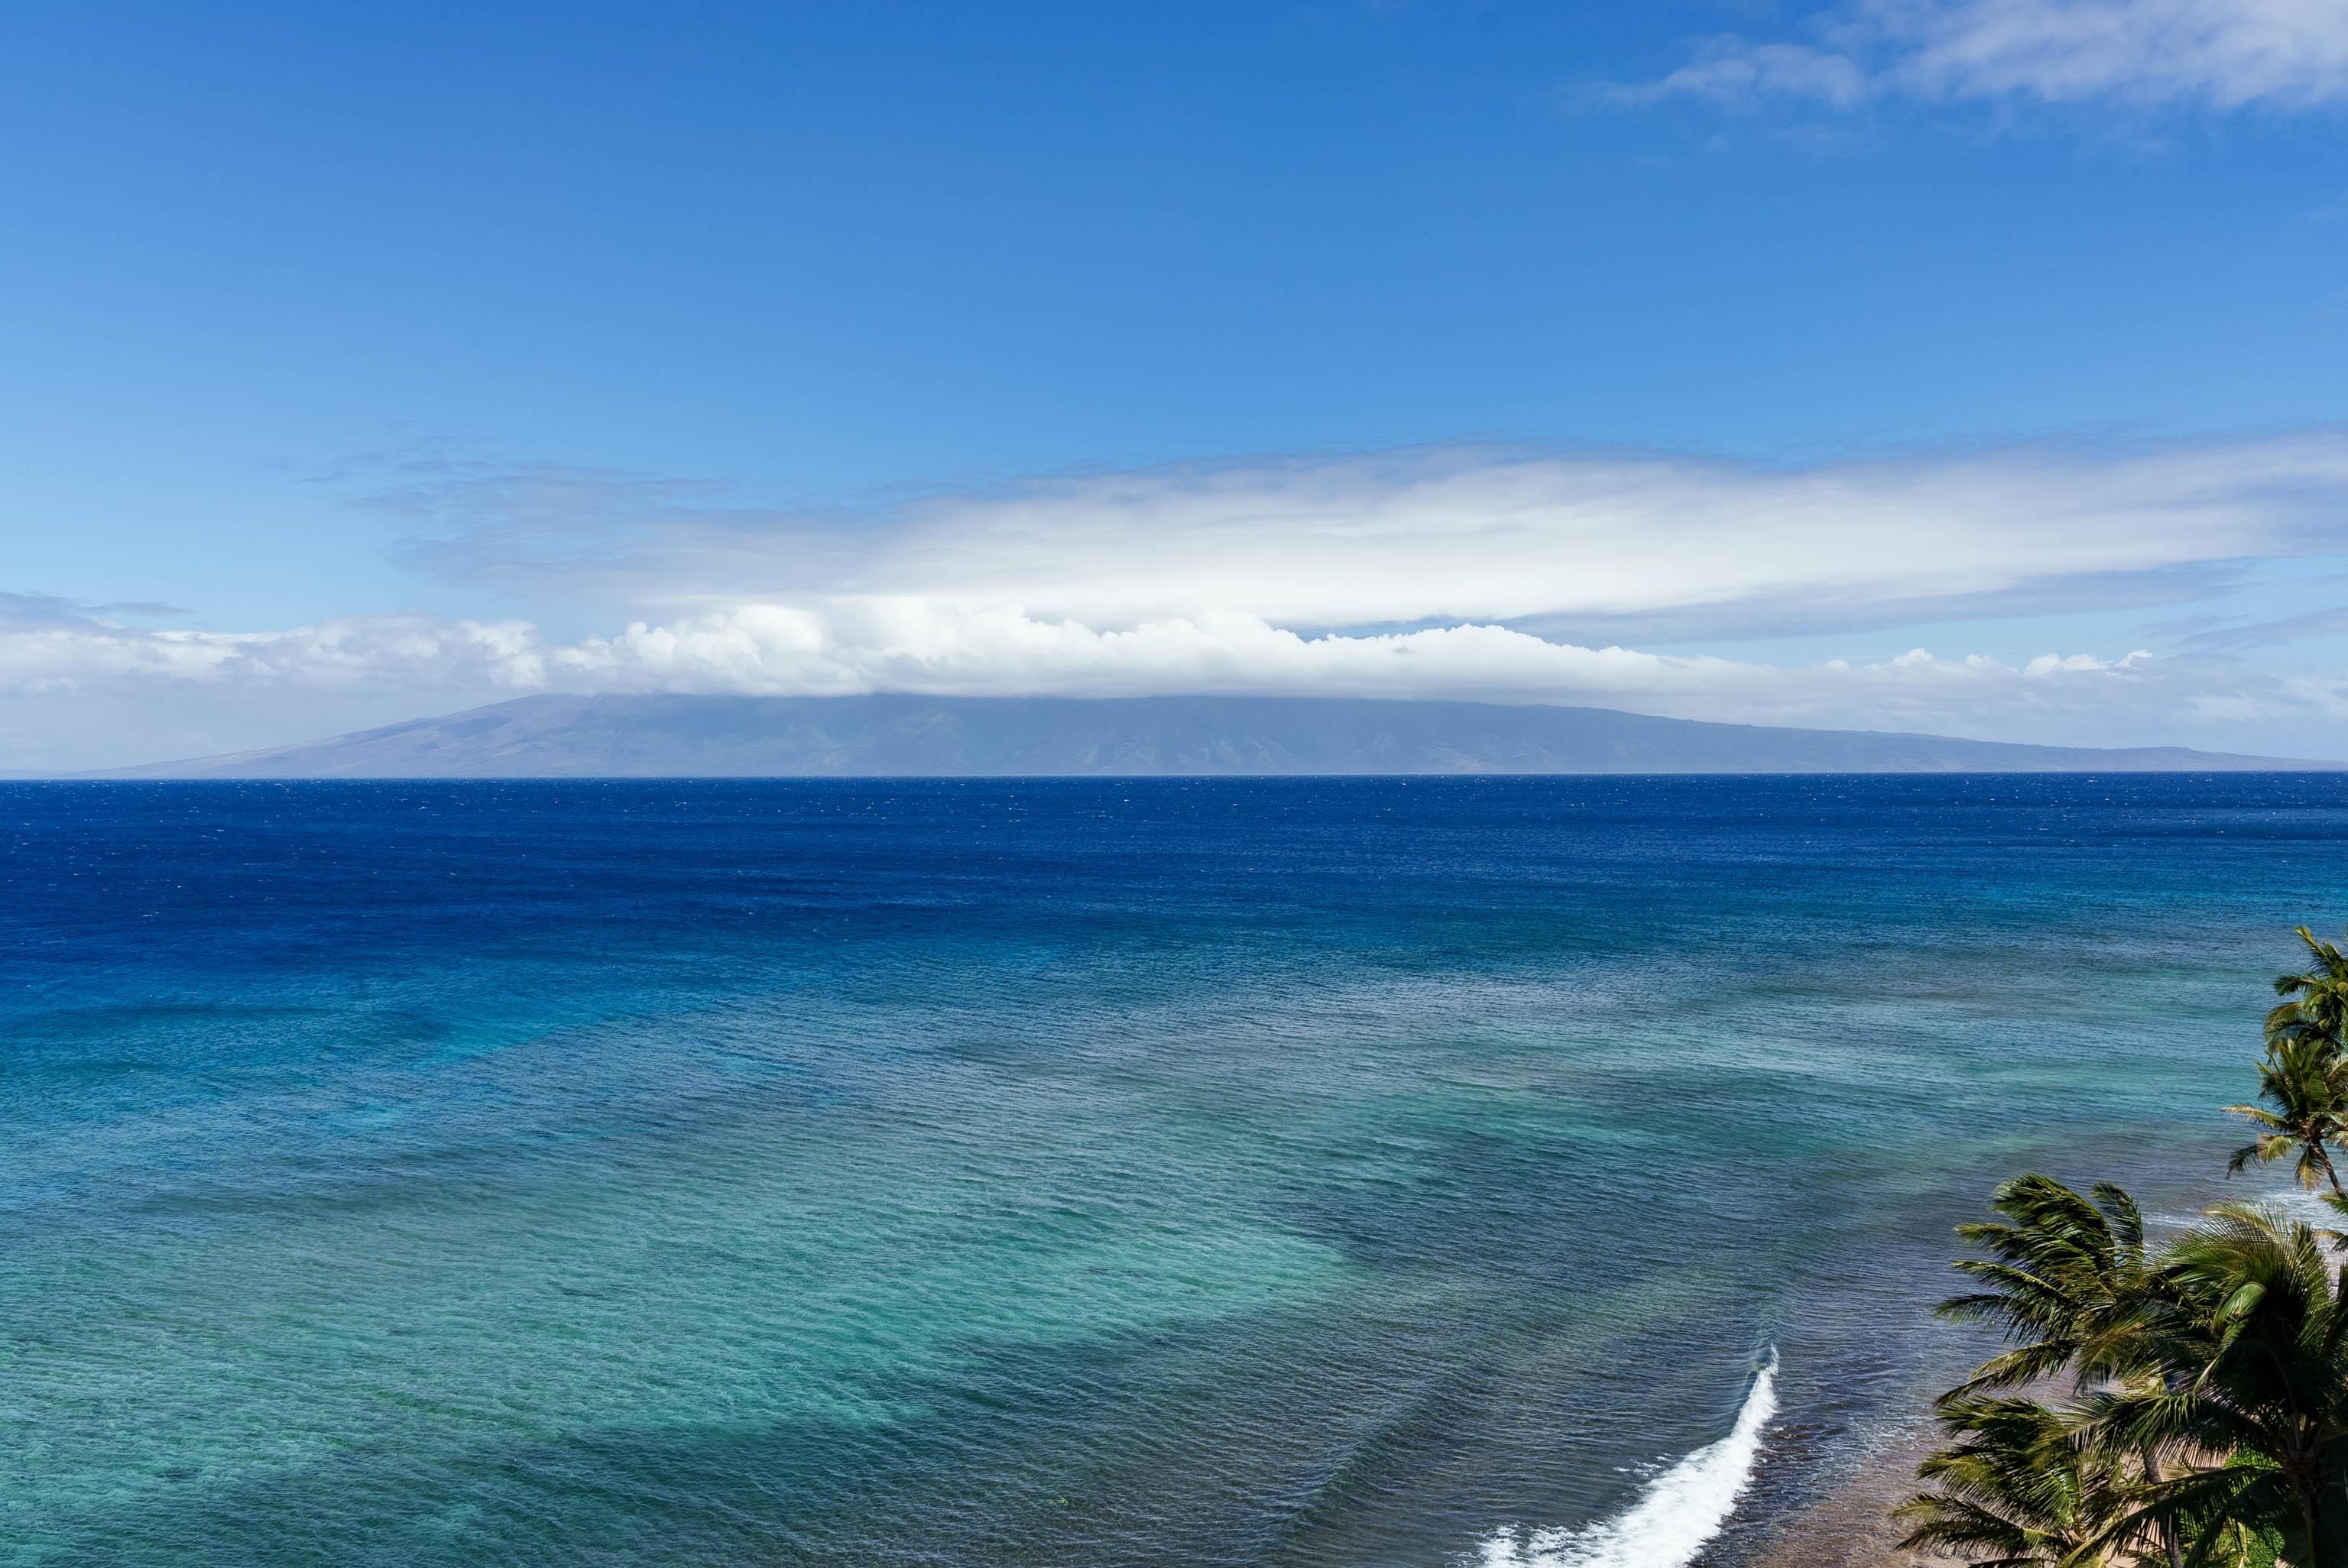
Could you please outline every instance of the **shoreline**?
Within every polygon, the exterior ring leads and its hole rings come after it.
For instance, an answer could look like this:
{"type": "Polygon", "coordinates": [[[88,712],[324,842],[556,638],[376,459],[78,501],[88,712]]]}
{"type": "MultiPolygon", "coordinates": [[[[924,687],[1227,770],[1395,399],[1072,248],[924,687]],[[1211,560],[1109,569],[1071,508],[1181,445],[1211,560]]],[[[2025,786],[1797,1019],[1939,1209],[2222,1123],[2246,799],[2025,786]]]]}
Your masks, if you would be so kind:
{"type": "Polygon", "coordinates": [[[1921,1489],[1916,1466],[1941,1440],[1930,1417],[1892,1423],[1877,1434],[1860,1458],[1822,1495],[1759,1530],[1756,1546],[1744,1561],[1744,1568],[1878,1568],[1946,1561],[1897,1549],[1905,1530],[1890,1518],[1891,1510],[1921,1489]]]}

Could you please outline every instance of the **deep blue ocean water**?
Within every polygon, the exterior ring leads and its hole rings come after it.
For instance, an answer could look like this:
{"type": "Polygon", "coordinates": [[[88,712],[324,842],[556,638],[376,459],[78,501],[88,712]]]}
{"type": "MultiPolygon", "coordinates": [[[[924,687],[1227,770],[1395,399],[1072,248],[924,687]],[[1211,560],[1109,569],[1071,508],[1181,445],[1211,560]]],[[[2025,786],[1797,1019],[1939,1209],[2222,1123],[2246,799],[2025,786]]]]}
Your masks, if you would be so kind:
{"type": "Polygon", "coordinates": [[[546,1565],[1402,1565],[1583,1561],[1662,1472],[1728,1433],[1774,1348],[1778,1372],[1756,1478],[1706,1560],[1733,1563],[1972,1348],[1931,1320],[1956,1222],[2013,1168],[2122,1177],[2173,1214],[2215,1194],[2272,975],[2293,958],[2290,926],[2348,917],[2348,777],[0,784],[0,1563],[149,1568],[546,1565]]]}

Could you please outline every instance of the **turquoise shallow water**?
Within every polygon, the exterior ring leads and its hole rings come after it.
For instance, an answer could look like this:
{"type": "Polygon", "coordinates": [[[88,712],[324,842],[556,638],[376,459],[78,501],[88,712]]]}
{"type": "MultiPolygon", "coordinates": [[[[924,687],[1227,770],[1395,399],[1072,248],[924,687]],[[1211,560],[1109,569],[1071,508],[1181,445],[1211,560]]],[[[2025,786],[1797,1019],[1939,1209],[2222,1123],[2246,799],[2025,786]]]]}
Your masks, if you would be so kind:
{"type": "Polygon", "coordinates": [[[1953,1223],[2018,1163],[2128,1179],[2173,1210],[2207,1195],[2230,1134],[2212,1107],[2246,1094],[2266,978],[2291,958],[2290,925],[2348,915],[2348,780],[2310,776],[1943,779],[4,785],[0,930],[0,1562],[27,1564],[1450,1564],[1477,1560],[1497,1531],[1572,1530],[1622,1516],[1659,1469],[1725,1435],[1772,1346],[1780,1364],[1756,1481],[1712,1553],[1729,1563],[1965,1348],[1930,1323],[1953,1223]]]}

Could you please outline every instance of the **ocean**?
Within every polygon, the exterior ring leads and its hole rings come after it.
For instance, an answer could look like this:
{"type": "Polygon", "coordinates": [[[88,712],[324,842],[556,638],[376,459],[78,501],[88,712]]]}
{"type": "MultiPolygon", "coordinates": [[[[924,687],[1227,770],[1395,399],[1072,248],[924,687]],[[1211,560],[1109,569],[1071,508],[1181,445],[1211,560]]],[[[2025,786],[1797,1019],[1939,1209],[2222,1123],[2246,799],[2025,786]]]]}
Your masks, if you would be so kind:
{"type": "Polygon", "coordinates": [[[2172,1218],[2224,1191],[2225,1102],[2248,1097],[2268,979],[2295,958],[2290,927],[2348,918],[2348,776],[1990,777],[0,784],[0,1563],[141,1568],[823,1565],[827,1568],[1658,1568],[1745,1562],[1981,1347],[1932,1317],[1960,1221],[2013,1170],[2122,1179],[2172,1218]]]}

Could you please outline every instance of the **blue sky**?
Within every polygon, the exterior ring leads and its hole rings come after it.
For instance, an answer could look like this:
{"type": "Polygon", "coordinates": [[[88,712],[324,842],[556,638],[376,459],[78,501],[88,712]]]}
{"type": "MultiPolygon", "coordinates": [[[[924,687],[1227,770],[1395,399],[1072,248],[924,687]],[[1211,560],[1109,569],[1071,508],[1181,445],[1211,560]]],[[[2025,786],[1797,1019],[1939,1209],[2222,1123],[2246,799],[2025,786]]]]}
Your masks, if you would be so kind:
{"type": "Polygon", "coordinates": [[[1295,5],[15,6],[0,50],[0,767],[84,766],[280,742],[541,690],[1303,691],[1598,702],[1700,717],[2348,755],[2348,13],[2333,0],[1653,0],[1649,4],[1324,3],[1295,5]]]}

